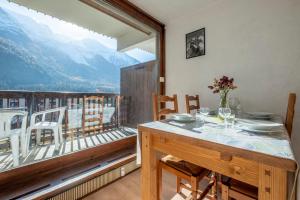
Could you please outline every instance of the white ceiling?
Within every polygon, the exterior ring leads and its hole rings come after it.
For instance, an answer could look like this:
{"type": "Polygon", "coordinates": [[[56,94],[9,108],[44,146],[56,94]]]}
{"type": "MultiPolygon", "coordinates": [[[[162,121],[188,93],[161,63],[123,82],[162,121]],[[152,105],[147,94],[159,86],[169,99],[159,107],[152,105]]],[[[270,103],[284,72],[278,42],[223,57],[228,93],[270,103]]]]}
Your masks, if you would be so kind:
{"type": "Polygon", "coordinates": [[[176,17],[186,14],[190,12],[196,12],[197,10],[201,10],[213,3],[217,1],[218,0],[129,0],[129,1],[145,11],[149,14],[163,23],[167,25],[172,19],[176,19],[176,17]]]}
{"type": "Polygon", "coordinates": [[[132,29],[132,28],[125,24],[120,22],[109,16],[79,1],[69,0],[50,0],[52,1],[44,0],[11,0],[11,1],[24,6],[43,13],[57,18],[80,26],[108,36],[116,38],[123,34],[132,29]]]}
{"type": "MultiPolygon", "coordinates": [[[[137,30],[132,27],[121,22],[112,17],[93,8],[83,3],[78,0],[16,0],[8,0],[18,4],[37,11],[57,18],[80,26],[99,33],[117,39],[118,46],[118,50],[130,49],[131,46],[136,46],[143,49],[143,45],[138,46],[137,44],[146,41],[155,36],[153,34],[149,35],[137,30]]],[[[151,52],[155,52],[155,42],[151,45],[153,46],[151,52]]]]}

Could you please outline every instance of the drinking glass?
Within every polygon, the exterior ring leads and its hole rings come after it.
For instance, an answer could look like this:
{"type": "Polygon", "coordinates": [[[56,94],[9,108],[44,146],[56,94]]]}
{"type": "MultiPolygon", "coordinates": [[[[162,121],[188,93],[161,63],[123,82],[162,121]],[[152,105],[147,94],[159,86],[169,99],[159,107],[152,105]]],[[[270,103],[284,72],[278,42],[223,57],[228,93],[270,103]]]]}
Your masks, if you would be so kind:
{"type": "Polygon", "coordinates": [[[195,116],[197,121],[202,121],[202,118],[201,113],[199,108],[196,112],[195,116]]]}
{"type": "Polygon", "coordinates": [[[234,128],[235,118],[235,114],[231,114],[227,119],[227,122],[231,128],[234,128]]]}
{"type": "Polygon", "coordinates": [[[207,116],[209,114],[210,110],[208,107],[201,107],[200,110],[200,114],[204,116],[207,116]]]}
{"type": "Polygon", "coordinates": [[[231,109],[229,108],[219,108],[219,115],[223,118],[224,118],[225,125],[227,128],[227,119],[231,114],[231,109]]]}
{"type": "Polygon", "coordinates": [[[197,109],[196,118],[199,119],[201,119],[199,120],[204,122],[204,117],[205,117],[209,114],[210,110],[208,107],[201,107],[198,111],[197,109]]]}

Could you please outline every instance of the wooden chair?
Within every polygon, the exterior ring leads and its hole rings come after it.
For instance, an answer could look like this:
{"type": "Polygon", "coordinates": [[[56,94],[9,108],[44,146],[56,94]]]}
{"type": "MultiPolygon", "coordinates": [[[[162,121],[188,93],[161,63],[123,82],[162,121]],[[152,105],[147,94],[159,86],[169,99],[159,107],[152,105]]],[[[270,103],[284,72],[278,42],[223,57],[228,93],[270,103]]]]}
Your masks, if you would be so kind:
{"type": "Polygon", "coordinates": [[[221,187],[222,193],[222,200],[229,200],[233,198],[233,199],[242,200],[257,200],[258,198],[258,188],[254,186],[238,181],[234,179],[229,179],[228,182],[223,182],[221,187]]]}
{"type": "Polygon", "coordinates": [[[103,131],[103,121],[104,101],[104,97],[102,96],[84,96],[83,103],[82,125],[82,130],[83,134],[93,132],[100,131],[98,130],[103,131]]]}
{"type": "Polygon", "coordinates": [[[154,119],[155,121],[163,119],[166,115],[176,113],[178,113],[178,106],[177,95],[173,95],[173,97],[160,95],[153,94],[153,109],[154,119]],[[161,103],[169,103],[167,102],[173,103],[173,109],[167,108],[160,108],[161,103]]]}
{"type": "Polygon", "coordinates": [[[196,110],[200,109],[200,104],[199,95],[193,96],[185,95],[186,103],[186,107],[187,113],[191,113],[192,110],[196,110]],[[193,103],[193,100],[196,104],[197,105],[191,104],[191,100],[193,103]]]}
{"type": "MultiPolygon", "coordinates": [[[[254,200],[258,199],[258,188],[239,181],[234,179],[227,179],[229,180],[221,182],[222,188],[222,200],[228,200],[232,198],[240,200],[254,200]]],[[[294,109],[296,101],[296,94],[290,92],[289,96],[287,110],[285,124],[287,130],[290,138],[291,138],[292,128],[293,127],[294,109]]]]}
{"type": "MultiPolygon", "coordinates": [[[[203,199],[205,197],[211,199],[216,199],[216,188],[213,194],[208,194],[211,189],[216,185],[216,181],[213,173],[206,169],[196,165],[175,157],[171,155],[167,155],[160,160],[158,166],[158,175],[159,195],[161,194],[162,180],[162,169],[163,169],[173,174],[177,177],[177,193],[181,193],[181,188],[184,188],[192,192],[192,196],[194,200],[199,199],[203,199]],[[203,191],[198,191],[199,182],[204,179],[208,179],[209,181],[207,185],[203,191]],[[190,187],[182,183],[182,180],[185,180],[189,182],[191,186],[190,187]],[[200,197],[196,198],[199,193],[200,197]]],[[[178,113],[178,108],[177,95],[173,95],[173,97],[165,96],[160,96],[153,94],[153,100],[154,120],[159,120],[166,116],[166,115],[174,113],[178,113]],[[160,109],[160,104],[168,102],[173,103],[173,109],[167,108],[160,109]]]]}

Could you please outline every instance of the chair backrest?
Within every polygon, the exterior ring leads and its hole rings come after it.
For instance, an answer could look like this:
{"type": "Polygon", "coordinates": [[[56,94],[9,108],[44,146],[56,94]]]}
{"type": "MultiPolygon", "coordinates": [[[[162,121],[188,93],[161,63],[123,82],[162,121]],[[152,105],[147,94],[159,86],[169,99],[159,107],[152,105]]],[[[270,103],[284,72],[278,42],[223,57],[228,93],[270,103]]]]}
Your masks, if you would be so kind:
{"type": "Polygon", "coordinates": [[[186,103],[186,107],[187,113],[191,113],[192,110],[196,110],[200,109],[200,102],[199,95],[193,96],[185,95],[186,103]],[[194,103],[194,104],[192,103],[193,101],[194,103]]]}
{"type": "Polygon", "coordinates": [[[63,118],[65,114],[66,110],[66,107],[60,107],[58,108],[59,112],[58,123],[61,124],[62,124],[63,118]]]}
{"type": "Polygon", "coordinates": [[[24,111],[6,111],[0,113],[0,139],[3,138],[8,137],[10,136],[10,132],[13,119],[16,116],[22,116],[22,123],[20,128],[22,129],[22,132],[25,132],[27,127],[27,117],[28,113],[24,111]]]}
{"type": "Polygon", "coordinates": [[[84,96],[83,105],[82,127],[83,133],[84,133],[87,131],[93,131],[103,129],[103,122],[104,102],[104,97],[102,96],[84,96]]]}
{"type": "Polygon", "coordinates": [[[177,95],[173,95],[173,97],[168,96],[160,95],[153,94],[153,109],[154,121],[157,121],[163,119],[166,115],[174,113],[178,113],[178,106],[177,95]],[[166,103],[168,102],[173,103],[173,109],[167,108],[160,108],[161,103],[166,103]]]}
{"type": "Polygon", "coordinates": [[[58,123],[61,124],[62,124],[63,118],[65,114],[66,107],[57,107],[59,108],[49,109],[44,111],[36,112],[31,115],[30,122],[30,126],[33,126],[36,122],[36,117],[38,116],[42,116],[42,117],[41,121],[45,121],[46,119],[46,115],[53,114],[59,113],[58,114],[58,118],[56,118],[58,123]]]}
{"type": "Polygon", "coordinates": [[[294,93],[290,93],[289,96],[287,110],[285,124],[287,130],[290,137],[291,137],[293,127],[293,123],[295,108],[296,98],[296,94],[294,93]]]}

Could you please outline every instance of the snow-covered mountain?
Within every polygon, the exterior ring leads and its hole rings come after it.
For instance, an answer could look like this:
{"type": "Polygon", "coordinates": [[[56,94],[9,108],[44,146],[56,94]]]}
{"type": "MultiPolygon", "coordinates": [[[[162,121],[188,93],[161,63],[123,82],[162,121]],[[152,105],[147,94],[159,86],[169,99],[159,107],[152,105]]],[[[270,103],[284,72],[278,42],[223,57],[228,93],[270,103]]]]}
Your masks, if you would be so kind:
{"type": "Polygon", "coordinates": [[[103,92],[118,92],[120,81],[120,68],[132,65],[139,63],[139,61],[123,53],[118,52],[103,45],[98,41],[93,39],[73,40],[54,33],[51,30],[47,25],[41,24],[27,16],[12,12],[0,7],[0,90],[7,89],[20,89],[46,91],[67,91],[90,92],[102,91],[103,92]]]}

